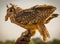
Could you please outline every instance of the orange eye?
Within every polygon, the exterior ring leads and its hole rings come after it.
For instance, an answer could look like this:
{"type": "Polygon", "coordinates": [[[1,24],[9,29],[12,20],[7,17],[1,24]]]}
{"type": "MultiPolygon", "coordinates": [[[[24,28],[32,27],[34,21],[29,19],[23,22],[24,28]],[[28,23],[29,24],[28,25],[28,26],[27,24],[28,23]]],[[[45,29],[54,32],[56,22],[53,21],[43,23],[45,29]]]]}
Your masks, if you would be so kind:
{"type": "Polygon", "coordinates": [[[13,9],[11,9],[10,12],[13,12],[13,9]]]}

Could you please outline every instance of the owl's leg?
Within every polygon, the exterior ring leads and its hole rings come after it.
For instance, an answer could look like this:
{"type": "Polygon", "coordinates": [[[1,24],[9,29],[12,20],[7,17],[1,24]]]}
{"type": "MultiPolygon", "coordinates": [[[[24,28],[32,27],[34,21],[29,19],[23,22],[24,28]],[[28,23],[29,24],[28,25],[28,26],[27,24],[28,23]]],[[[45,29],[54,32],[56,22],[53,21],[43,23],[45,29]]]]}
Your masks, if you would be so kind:
{"type": "Polygon", "coordinates": [[[37,27],[38,25],[38,30],[43,37],[43,39],[46,43],[47,37],[50,37],[49,33],[46,28],[44,24],[38,24],[37,27]]]}
{"type": "Polygon", "coordinates": [[[31,35],[29,36],[31,36],[35,35],[36,31],[35,29],[28,29],[30,30],[26,30],[26,31],[22,33],[22,36],[29,34],[31,35]]]}
{"type": "Polygon", "coordinates": [[[30,30],[31,36],[34,36],[36,32],[36,30],[32,30],[34,29],[30,30]]]}
{"type": "Polygon", "coordinates": [[[47,17],[49,18],[45,20],[44,23],[45,24],[49,23],[51,20],[52,19],[57,17],[59,15],[57,14],[53,14],[49,17],[47,17]]]}

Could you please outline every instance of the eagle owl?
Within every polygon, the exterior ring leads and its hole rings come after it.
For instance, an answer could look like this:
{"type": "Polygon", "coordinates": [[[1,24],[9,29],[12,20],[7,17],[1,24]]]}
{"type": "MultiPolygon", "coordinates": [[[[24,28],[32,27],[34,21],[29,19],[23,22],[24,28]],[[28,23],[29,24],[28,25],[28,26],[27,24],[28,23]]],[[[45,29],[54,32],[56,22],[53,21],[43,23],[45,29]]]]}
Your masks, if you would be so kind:
{"type": "Polygon", "coordinates": [[[5,17],[5,21],[9,20],[7,19],[10,18],[11,22],[26,29],[27,30],[29,30],[32,36],[35,34],[36,30],[38,30],[42,36],[44,41],[46,41],[48,37],[49,38],[50,37],[49,32],[47,30],[46,26],[43,24],[48,24],[49,23],[51,19],[55,18],[59,15],[57,14],[52,13],[56,10],[56,7],[49,5],[36,5],[32,7],[27,9],[23,9],[13,4],[9,4],[12,6],[10,7],[9,8],[7,4],[7,15],[5,17]]]}

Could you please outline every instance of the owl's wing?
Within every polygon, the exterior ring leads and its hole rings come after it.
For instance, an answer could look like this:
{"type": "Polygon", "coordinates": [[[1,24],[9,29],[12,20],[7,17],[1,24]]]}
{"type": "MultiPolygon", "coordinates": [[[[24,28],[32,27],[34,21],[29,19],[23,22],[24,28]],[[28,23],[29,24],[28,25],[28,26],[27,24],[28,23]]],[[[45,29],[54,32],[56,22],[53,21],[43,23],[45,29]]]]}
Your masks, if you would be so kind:
{"type": "Polygon", "coordinates": [[[34,14],[32,10],[24,10],[20,12],[16,15],[15,16],[16,21],[19,23],[25,24],[29,24],[30,23],[31,24],[36,17],[35,12],[34,14]]]}
{"type": "Polygon", "coordinates": [[[52,14],[44,21],[44,25],[45,24],[49,23],[52,19],[58,17],[59,14],[52,14]]]}
{"type": "Polygon", "coordinates": [[[52,14],[56,9],[56,7],[49,5],[37,5],[31,8],[31,9],[35,10],[35,13],[37,13],[37,16],[40,17],[41,20],[44,20],[52,14]]]}
{"type": "Polygon", "coordinates": [[[39,7],[35,7],[34,9],[27,9],[23,10],[16,15],[15,18],[18,23],[26,24],[30,24],[39,22],[41,22],[39,23],[44,22],[45,19],[52,14],[55,9],[55,8],[48,6],[37,6],[39,7]]]}

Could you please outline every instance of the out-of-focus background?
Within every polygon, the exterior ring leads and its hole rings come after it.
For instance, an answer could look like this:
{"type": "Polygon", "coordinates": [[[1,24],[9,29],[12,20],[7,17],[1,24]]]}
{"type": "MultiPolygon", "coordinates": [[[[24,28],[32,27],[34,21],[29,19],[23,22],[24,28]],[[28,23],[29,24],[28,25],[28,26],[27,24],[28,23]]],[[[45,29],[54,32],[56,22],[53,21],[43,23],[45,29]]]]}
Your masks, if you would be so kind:
{"type": "MultiPolygon", "coordinates": [[[[10,21],[9,19],[6,23],[5,19],[6,11],[7,10],[6,5],[10,3],[15,4],[24,9],[29,8],[35,5],[44,5],[42,4],[52,5],[56,7],[58,9],[53,13],[57,13],[60,14],[60,4],[60,0],[0,0],[0,41],[6,42],[4,41],[11,40],[12,41],[13,39],[13,42],[17,40],[16,39],[21,35],[21,33],[25,31],[25,29],[14,24],[10,22],[10,21]]],[[[46,24],[46,26],[49,32],[51,37],[47,40],[49,41],[53,41],[55,39],[60,40],[60,15],[58,17],[51,20],[50,23],[46,24]]],[[[37,30],[35,36],[31,37],[34,38],[42,38],[42,37],[39,33],[37,30]]]]}

